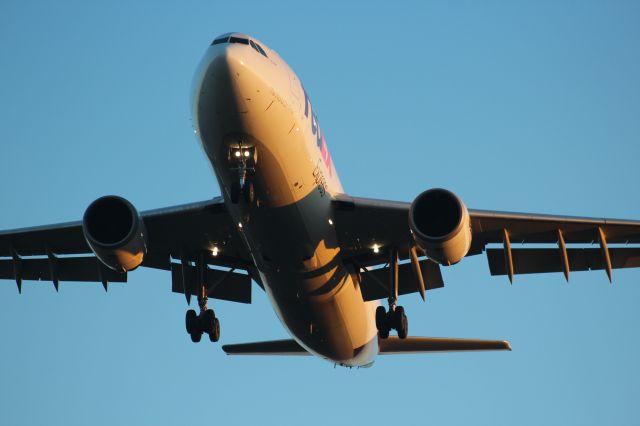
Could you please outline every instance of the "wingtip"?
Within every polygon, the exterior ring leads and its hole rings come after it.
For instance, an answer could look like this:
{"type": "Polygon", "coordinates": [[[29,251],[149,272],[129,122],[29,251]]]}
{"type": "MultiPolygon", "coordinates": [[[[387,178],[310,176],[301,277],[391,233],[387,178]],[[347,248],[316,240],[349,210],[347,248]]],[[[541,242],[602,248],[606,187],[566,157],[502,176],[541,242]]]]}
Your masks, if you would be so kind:
{"type": "Polygon", "coordinates": [[[512,351],[512,348],[509,341],[503,341],[504,347],[504,349],[508,351],[512,351]]]}

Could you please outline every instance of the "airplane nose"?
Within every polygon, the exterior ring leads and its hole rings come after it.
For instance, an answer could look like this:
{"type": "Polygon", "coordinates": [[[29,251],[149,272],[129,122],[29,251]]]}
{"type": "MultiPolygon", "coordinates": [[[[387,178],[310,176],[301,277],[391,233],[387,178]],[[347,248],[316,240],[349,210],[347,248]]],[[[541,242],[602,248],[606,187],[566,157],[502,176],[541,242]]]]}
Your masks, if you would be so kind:
{"type": "Polygon", "coordinates": [[[232,45],[213,45],[205,56],[194,79],[194,115],[198,122],[202,123],[214,117],[227,118],[235,117],[248,111],[242,92],[242,78],[248,71],[245,58],[246,53],[242,51],[244,46],[232,45]]]}
{"type": "Polygon", "coordinates": [[[236,79],[240,78],[244,67],[246,66],[245,62],[246,52],[244,46],[235,44],[225,44],[227,45],[215,46],[213,48],[214,50],[211,62],[210,72],[214,74],[225,74],[236,79]]]}

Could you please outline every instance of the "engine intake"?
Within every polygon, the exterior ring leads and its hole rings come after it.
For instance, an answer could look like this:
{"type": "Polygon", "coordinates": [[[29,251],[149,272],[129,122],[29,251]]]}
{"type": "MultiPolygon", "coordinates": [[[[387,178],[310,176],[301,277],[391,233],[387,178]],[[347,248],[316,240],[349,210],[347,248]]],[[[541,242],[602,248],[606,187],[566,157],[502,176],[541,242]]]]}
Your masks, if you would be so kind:
{"type": "Polygon", "coordinates": [[[131,271],[141,264],[146,253],[146,230],[143,221],[134,206],[126,199],[116,196],[104,196],[91,203],[85,212],[82,225],[84,236],[89,246],[98,259],[109,268],[119,272],[131,271]]]}
{"type": "Polygon", "coordinates": [[[409,212],[409,225],[416,243],[426,254],[429,258],[443,265],[451,265],[460,261],[469,251],[472,239],[469,214],[465,205],[454,193],[444,189],[437,188],[425,191],[416,197],[411,205],[409,212]]]}

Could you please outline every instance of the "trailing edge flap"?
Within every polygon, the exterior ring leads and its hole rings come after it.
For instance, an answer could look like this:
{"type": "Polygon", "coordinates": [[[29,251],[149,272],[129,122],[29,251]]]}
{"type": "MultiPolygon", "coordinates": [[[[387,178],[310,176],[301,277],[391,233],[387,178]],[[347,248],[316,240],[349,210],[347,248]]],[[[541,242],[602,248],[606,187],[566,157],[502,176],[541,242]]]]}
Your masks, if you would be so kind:
{"type": "Polygon", "coordinates": [[[380,354],[384,355],[389,354],[411,354],[435,352],[483,351],[494,350],[512,350],[508,341],[450,338],[422,337],[408,337],[405,339],[400,339],[396,337],[390,337],[386,339],[379,339],[380,354]]]}
{"type": "Polygon", "coordinates": [[[222,348],[225,353],[229,355],[311,355],[293,339],[286,339],[284,340],[280,340],[257,342],[237,344],[223,345],[222,348]]]}
{"type": "MultiPolygon", "coordinates": [[[[119,273],[106,267],[94,256],[85,256],[83,257],[55,257],[52,265],[51,259],[43,258],[22,258],[19,260],[20,278],[27,280],[36,280],[51,281],[55,278],[60,281],[99,282],[103,280],[110,282],[127,282],[127,273],[119,273]]],[[[16,275],[14,260],[6,259],[0,260],[0,279],[14,279],[16,275]]]]}
{"type": "MultiPolygon", "coordinates": [[[[514,274],[523,274],[553,272],[563,272],[563,267],[561,253],[558,249],[536,248],[525,248],[521,249],[511,249],[514,274]]],[[[607,267],[600,248],[576,248],[566,250],[569,267],[569,271],[578,271],[601,270],[607,267]]],[[[640,267],[640,249],[635,247],[627,248],[608,248],[612,269],[640,267]]],[[[489,263],[491,275],[506,275],[504,249],[487,249],[487,256],[489,263]]]]}
{"type": "MultiPolygon", "coordinates": [[[[251,303],[251,277],[248,275],[230,271],[224,271],[207,268],[204,272],[204,283],[210,288],[208,292],[208,297],[235,302],[244,303],[251,303]]],[[[198,280],[198,271],[196,267],[188,266],[186,270],[186,276],[183,277],[182,267],[178,264],[171,264],[172,280],[172,291],[175,293],[184,293],[184,286],[183,279],[185,279],[188,291],[193,295],[197,295],[199,291],[198,280]]]]}
{"type": "MultiPolygon", "coordinates": [[[[389,297],[389,290],[385,287],[389,280],[390,268],[387,266],[380,268],[360,272],[360,286],[364,301],[370,301],[383,299],[389,297]]],[[[403,295],[418,292],[419,286],[410,263],[399,264],[398,271],[398,295],[403,295]]],[[[439,265],[433,261],[426,259],[419,262],[423,277],[425,282],[426,290],[431,290],[444,287],[444,284],[439,265]]]]}

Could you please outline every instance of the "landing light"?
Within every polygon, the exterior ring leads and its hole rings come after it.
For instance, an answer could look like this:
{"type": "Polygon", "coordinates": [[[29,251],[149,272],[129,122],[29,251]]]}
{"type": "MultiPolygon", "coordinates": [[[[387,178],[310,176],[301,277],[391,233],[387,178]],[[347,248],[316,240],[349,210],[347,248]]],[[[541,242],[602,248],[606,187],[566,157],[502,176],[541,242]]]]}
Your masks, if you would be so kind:
{"type": "Polygon", "coordinates": [[[245,157],[249,157],[250,154],[249,151],[244,151],[244,155],[245,157]]]}
{"type": "Polygon", "coordinates": [[[333,223],[332,219],[328,219],[328,221],[329,225],[333,225],[333,223]]]}
{"type": "Polygon", "coordinates": [[[373,253],[378,254],[380,250],[380,248],[378,244],[374,244],[372,250],[373,248],[373,253]]]}
{"type": "Polygon", "coordinates": [[[235,151],[234,153],[235,157],[240,157],[241,155],[240,151],[235,151]]]}
{"type": "Polygon", "coordinates": [[[243,227],[242,223],[240,222],[239,221],[238,226],[241,230],[243,227]]]}
{"type": "Polygon", "coordinates": [[[218,247],[214,247],[211,251],[212,256],[216,257],[218,255],[219,251],[218,247]]]}

